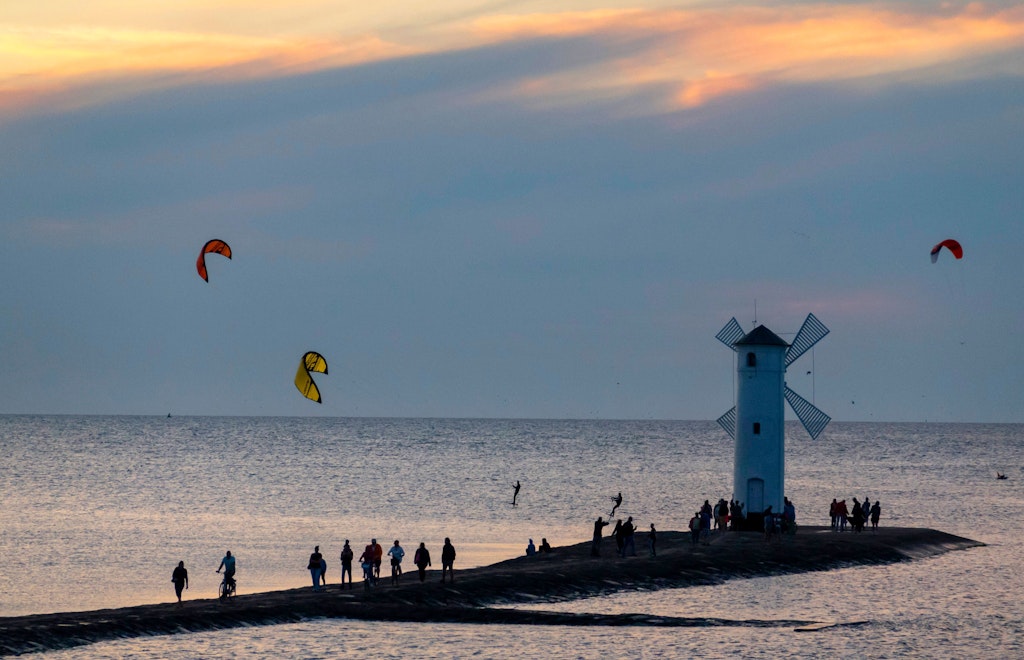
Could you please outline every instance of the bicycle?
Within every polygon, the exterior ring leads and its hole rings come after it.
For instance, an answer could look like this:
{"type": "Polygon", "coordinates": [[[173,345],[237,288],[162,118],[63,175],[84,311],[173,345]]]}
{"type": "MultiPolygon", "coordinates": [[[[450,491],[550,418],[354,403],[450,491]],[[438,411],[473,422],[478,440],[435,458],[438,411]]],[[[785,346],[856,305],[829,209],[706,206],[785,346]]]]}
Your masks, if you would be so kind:
{"type": "Polygon", "coordinates": [[[225,575],[219,587],[219,601],[225,601],[229,598],[233,598],[236,594],[237,583],[233,576],[225,575]]]}

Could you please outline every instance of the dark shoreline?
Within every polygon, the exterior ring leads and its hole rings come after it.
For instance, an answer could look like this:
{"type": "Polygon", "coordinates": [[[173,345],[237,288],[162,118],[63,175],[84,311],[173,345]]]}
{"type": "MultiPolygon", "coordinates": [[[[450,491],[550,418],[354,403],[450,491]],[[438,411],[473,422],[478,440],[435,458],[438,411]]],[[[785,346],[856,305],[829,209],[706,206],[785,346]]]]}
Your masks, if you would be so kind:
{"type": "Polygon", "coordinates": [[[612,540],[604,539],[602,558],[590,558],[590,541],[557,548],[549,555],[521,557],[474,569],[457,570],[455,584],[441,585],[439,571],[428,571],[426,582],[420,583],[412,566],[395,588],[383,579],[379,587],[365,592],[361,583],[343,592],[335,583],[325,592],[313,593],[309,587],[240,596],[223,605],[215,599],[187,600],[182,607],[169,603],[90,611],[0,618],[0,654],[10,655],[75,647],[105,640],[150,635],[206,631],[243,626],[289,623],[320,617],[405,622],[576,625],[603,625],[688,626],[733,624],[757,626],[802,625],[810,621],[760,621],[728,622],[635,614],[617,615],[569,614],[490,607],[494,606],[561,601],[622,591],[715,584],[730,579],[827,570],[841,567],[901,562],[985,545],[979,542],[930,529],[884,528],[875,533],[834,533],[823,527],[803,527],[797,535],[767,544],[758,533],[730,532],[713,536],[710,545],[691,546],[687,532],[659,532],[658,557],[647,557],[646,534],[637,534],[638,557],[618,558],[612,540]]]}

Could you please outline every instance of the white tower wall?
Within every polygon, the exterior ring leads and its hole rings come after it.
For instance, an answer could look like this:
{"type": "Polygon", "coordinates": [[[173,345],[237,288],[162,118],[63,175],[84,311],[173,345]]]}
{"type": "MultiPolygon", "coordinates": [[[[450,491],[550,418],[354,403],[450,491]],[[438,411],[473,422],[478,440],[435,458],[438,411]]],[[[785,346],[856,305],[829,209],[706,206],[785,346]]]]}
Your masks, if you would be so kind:
{"type": "Polygon", "coordinates": [[[743,340],[736,345],[737,368],[735,449],[733,497],[744,503],[744,512],[761,513],[769,504],[777,514],[782,512],[784,491],[784,416],[785,356],[788,346],[783,342],[768,344],[747,343],[743,340]]]}

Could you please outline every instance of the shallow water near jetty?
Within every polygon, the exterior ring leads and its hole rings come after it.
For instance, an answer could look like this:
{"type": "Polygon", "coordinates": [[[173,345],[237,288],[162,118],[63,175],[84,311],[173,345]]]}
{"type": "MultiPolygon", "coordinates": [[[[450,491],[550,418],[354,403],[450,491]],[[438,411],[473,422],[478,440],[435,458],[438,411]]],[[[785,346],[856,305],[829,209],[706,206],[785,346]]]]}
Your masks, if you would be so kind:
{"type": "MultiPolygon", "coordinates": [[[[242,593],[306,585],[308,554],[318,543],[329,561],[328,578],[336,583],[340,542],[349,537],[358,551],[371,537],[412,547],[422,540],[436,553],[445,535],[460,549],[456,567],[478,566],[519,554],[529,538],[547,537],[554,546],[586,540],[594,517],[610,513],[612,495],[621,490],[625,501],[616,515],[632,515],[644,528],[681,529],[702,500],[730,496],[731,444],[714,423],[639,421],[425,420],[0,416],[4,444],[0,552],[0,615],[102,608],[173,600],[169,572],[184,559],[192,582],[186,598],[213,597],[219,577],[213,572],[226,548],[238,555],[242,593]],[[510,505],[513,482],[523,482],[517,508],[510,505]]],[[[1024,503],[1020,458],[1024,440],[1023,425],[832,424],[818,441],[809,441],[795,425],[788,429],[787,491],[805,524],[824,524],[831,497],[881,499],[884,524],[933,527],[986,542],[990,546],[897,565],[724,582],[715,586],[617,594],[541,608],[712,618],[736,623],[698,628],[583,628],[404,624],[318,620],[303,623],[101,643],[42,657],[353,657],[370,653],[380,657],[599,657],[629,652],[640,657],[778,657],[1021,656],[1024,580],[1018,569],[1024,559],[1012,522],[1024,503]],[[866,622],[809,633],[770,624],[782,620],[866,622]],[[997,469],[1011,478],[994,480],[997,469]]]]}

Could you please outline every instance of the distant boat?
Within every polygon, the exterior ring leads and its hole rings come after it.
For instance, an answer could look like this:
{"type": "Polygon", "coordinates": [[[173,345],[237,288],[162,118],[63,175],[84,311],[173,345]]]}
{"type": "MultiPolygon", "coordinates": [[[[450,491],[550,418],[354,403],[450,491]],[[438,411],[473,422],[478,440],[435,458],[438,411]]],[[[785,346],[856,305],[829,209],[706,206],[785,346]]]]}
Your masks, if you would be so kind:
{"type": "Polygon", "coordinates": [[[1001,473],[998,473],[997,471],[997,479],[999,480],[1003,480],[1007,479],[1007,476],[1001,473]]]}

